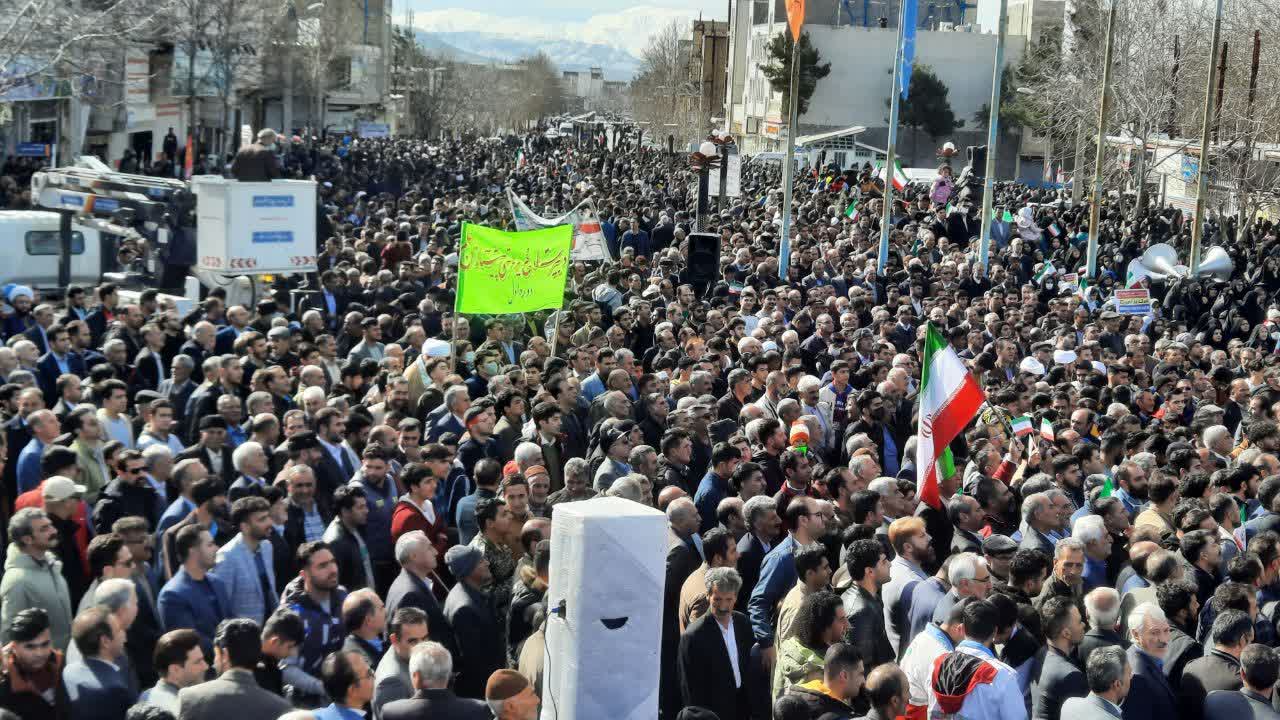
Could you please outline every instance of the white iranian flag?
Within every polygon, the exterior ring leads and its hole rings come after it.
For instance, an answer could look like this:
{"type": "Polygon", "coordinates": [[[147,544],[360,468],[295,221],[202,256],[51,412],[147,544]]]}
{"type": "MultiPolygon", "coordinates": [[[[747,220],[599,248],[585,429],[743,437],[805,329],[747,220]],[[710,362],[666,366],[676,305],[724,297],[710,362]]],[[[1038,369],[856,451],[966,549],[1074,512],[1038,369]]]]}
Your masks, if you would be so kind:
{"type": "Polygon", "coordinates": [[[942,509],[940,481],[954,474],[955,468],[948,445],[976,415],[986,398],[973,376],[940,332],[930,323],[927,328],[922,366],[919,419],[917,435],[917,471],[920,475],[919,498],[935,509],[942,509]]]}

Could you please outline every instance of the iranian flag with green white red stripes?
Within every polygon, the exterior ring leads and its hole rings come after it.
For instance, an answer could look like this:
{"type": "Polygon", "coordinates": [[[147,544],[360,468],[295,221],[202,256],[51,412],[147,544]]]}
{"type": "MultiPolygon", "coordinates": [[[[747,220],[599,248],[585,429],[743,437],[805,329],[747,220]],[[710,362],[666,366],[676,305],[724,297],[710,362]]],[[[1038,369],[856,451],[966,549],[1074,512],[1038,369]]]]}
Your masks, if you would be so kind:
{"type": "Polygon", "coordinates": [[[919,498],[932,507],[941,511],[940,481],[955,474],[955,467],[948,445],[976,415],[986,398],[973,376],[941,333],[930,323],[927,328],[922,366],[922,376],[919,394],[920,405],[917,438],[917,471],[921,477],[919,498]]]}

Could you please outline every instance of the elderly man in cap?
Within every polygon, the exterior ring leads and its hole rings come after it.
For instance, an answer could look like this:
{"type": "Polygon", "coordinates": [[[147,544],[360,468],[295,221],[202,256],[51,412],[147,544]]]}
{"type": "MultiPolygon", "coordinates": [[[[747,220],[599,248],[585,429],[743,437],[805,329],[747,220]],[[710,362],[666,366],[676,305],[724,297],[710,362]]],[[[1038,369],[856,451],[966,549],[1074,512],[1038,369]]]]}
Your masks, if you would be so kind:
{"type": "Polygon", "coordinates": [[[600,444],[604,450],[606,458],[597,471],[594,481],[594,487],[597,492],[604,492],[610,489],[614,481],[632,472],[631,466],[627,462],[632,446],[631,431],[634,427],[633,421],[624,421],[617,423],[606,423],[599,430],[600,444]]]}
{"type": "Polygon", "coordinates": [[[483,696],[485,684],[492,673],[506,665],[506,655],[503,634],[503,624],[495,613],[491,596],[484,590],[493,580],[488,561],[480,550],[472,546],[459,545],[450,548],[445,557],[446,565],[457,582],[447,597],[444,607],[445,616],[453,630],[457,649],[455,690],[460,696],[478,698],[483,696]]]}
{"type": "Polygon", "coordinates": [[[231,164],[231,175],[240,182],[268,182],[282,176],[275,151],[277,137],[275,131],[265,127],[257,134],[257,142],[239,150],[231,164]]]}

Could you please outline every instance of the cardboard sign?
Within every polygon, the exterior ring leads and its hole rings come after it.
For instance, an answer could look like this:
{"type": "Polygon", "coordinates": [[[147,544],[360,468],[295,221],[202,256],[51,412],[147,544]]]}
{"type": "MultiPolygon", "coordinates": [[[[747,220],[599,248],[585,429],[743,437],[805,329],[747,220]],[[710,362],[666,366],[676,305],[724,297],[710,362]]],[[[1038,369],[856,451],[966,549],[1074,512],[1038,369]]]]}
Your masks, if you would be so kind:
{"type": "Polygon", "coordinates": [[[1150,313],[1151,309],[1150,291],[1146,289],[1117,289],[1114,295],[1116,302],[1116,312],[1123,315],[1144,315],[1150,313]]]}

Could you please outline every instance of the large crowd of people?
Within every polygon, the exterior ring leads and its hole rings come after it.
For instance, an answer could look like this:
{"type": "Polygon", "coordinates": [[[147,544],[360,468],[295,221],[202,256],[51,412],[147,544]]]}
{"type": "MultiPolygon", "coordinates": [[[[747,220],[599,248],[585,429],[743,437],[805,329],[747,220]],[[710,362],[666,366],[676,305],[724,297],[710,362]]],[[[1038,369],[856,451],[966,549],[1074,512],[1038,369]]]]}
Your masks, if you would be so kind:
{"type": "MultiPolygon", "coordinates": [[[[978,262],[979,195],[950,171],[885,201],[872,169],[809,168],[795,179],[794,235],[780,273],[781,172],[777,164],[745,163],[739,196],[716,203],[697,227],[696,180],[685,159],[647,146],[635,134],[452,140],[284,141],[267,134],[232,165],[246,176],[314,177],[320,184],[319,273],[244,308],[215,290],[183,316],[151,289],[127,304],[116,286],[71,287],[58,305],[21,284],[3,287],[0,412],[7,551],[0,592],[0,708],[21,718],[289,720],[535,718],[545,698],[547,596],[555,505],[609,495],[662,510],[669,525],[659,638],[661,720],[904,718],[1212,720],[1275,716],[1280,637],[1280,253],[1271,223],[1210,218],[1205,243],[1224,247],[1235,265],[1229,276],[1172,277],[1152,285],[1150,313],[1123,316],[1113,298],[1131,261],[1157,241],[1187,253],[1191,226],[1179,210],[1112,200],[1102,209],[1097,277],[1081,283],[1089,212],[1057,190],[998,183],[989,271],[978,262]],[[463,316],[452,313],[461,222],[511,228],[506,189],[549,218],[592,199],[612,260],[572,264],[562,310],[518,316],[463,316]],[[941,474],[938,505],[921,502],[916,421],[925,325],[939,329],[987,395],[982,409],[950,446],[955,471],[941,474]],[[876,266],[881,223],[892,224],[888,265],[876,266]]],[[[22,183],[0,181],[13,206],[22,183]]]]}

